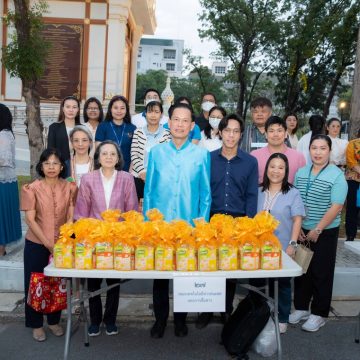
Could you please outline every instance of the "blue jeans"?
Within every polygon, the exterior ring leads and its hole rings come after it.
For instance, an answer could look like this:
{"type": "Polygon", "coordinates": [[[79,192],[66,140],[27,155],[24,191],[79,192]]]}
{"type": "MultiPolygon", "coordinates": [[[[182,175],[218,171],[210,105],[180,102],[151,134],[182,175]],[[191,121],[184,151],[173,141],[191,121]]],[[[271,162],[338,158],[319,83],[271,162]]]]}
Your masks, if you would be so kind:
{"type": "MultiPolygon", "coordinates": [[[[287,323],[289,319],[289,315],[291,310],[291,278],[279,278],[278,281],[279,286],[278,287],[278,304],[279,322],[282,323],[287,323]]],[[[272,297],[274,292],[273,285],[274,281],[270,278],[270,294],[272,297]]]]}

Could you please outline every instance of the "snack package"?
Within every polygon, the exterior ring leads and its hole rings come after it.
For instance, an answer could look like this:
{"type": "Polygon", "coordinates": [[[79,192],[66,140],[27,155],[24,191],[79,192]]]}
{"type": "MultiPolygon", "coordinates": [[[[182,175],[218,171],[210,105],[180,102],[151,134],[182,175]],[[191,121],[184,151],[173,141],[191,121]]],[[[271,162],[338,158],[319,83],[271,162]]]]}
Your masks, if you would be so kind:
{"type": "Polygon", "coordinates": [[[53,252],[54,256],[54,266],[57,268],[73,268],[73,264],[74,260],[73,255],[73,243],[59,241],[55,244],[53,252]]]}
{"type": "Polygon", "coordinates": [[[94,268],[97,265],[93,262],[94,258],[93,254],[94,250],[92,244],[88,242],[77,242],[75,245],[75,268],[78,269],[85,269],[89,270],[94,268]]]}
{"type": "Polygon", "coordinates": [[[261,245],[261,269],[266,270],[277,270],[281,268],[281,248],[282,250],[281,244],[277,237],[274,234],[266,233],[261,235],[260,239],[261,245]]]}
{"type": "Polygon", "coordinates": [[[154,270],[154,247],[145,245],[138,245],[135,250],[135,270],[140,270],[144,271],[149,270],[154,270]]]}
{"type": "Polygon", "coordinates": [[[197,269],[197,262],[196,251],[195,247],[192,247],[184,245],[185,246],[181,246],[176,249],[176,270],[179,271],[196,271],[197,269]]]}
{"type": "Polygon", "coordinates": [[[111,242],[107,242],[105,241],[103,242],[97,242],[95,246],[96,260],[96,269],[113,269],[114,265],[113,264],[113,246],[111,242]]]}
{"type": "Polygon", "coordinates": [[[239,268],[242,270],[258,270],[260,266],[260,249],[259,242],[256,236],[251,234],[245,234],[241,240],[239,246],[239,268]]]}
{"type": "Polygon", "coordinates": [[[135,257],[134,248],[135,247],[125,244],[118,243],[114,245],[114,268],[115,270],[126,271],[130,271],[135,269],[135,257]]]}
{"type": "Polygon", "coordinates": [[[174,271],[175,269],[175,254],[174,247],[164,246],[157,246],[155,249],[155,270],[160,271],[174,271]]]}
{"type": "Polygon", "coordinates": [[[200,246],[198,249],[198,270],[201,271],[217,271],[217,250],[215,247],[209,246],[200,246]]]}
{"type": "Polygon", "coordinates": [[[222,244],[224,245],[220,245],[218,250],[219,256],[219,270],[227,270],[225,271],[234,270],[238,270],[238,249],[236,246],[232,245],[222,244]]]}

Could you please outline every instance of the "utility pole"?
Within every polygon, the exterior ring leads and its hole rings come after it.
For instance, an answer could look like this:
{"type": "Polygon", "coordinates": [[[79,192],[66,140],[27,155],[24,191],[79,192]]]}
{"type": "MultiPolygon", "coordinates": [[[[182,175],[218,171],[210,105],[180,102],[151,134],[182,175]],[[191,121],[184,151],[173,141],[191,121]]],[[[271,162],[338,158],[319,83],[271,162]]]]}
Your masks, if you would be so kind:
{"type": "Polygon", "coordinates": [[[357,134],[360,128],[360,29],[359,27],[358,36],[357,47],[354,74],[352,93],[351,106],[349,126],[349,140],[351,140],[358,137],[357,134]]]}

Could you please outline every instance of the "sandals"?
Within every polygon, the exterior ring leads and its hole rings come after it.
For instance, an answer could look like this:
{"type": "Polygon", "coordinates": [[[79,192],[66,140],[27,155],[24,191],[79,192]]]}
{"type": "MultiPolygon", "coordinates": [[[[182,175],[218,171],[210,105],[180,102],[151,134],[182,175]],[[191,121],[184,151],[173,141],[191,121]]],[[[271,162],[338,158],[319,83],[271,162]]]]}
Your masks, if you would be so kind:
{"type": "Polygon", "coordinates": [[[54,325],[48,325],[48,327],[52,333],[54,335],[58,337],[62,336],[64,335],[64,331],[62,327],[58,324],[54,325]]]}
{"type": "Polygon", "coordinates": [[[44,342],[46,339],[46,335],[44,330],[41,326],[41,328],[34,328],[33,331],[33,339],[36,341],[40,342],[44,342]]]}

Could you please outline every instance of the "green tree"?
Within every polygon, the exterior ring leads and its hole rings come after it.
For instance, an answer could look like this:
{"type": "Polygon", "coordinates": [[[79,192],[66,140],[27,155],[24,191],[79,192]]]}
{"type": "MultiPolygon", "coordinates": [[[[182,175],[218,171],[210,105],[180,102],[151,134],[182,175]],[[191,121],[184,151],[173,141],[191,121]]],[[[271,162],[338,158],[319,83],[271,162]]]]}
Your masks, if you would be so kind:
{"type": "Polygon", "coordinates": [[[236,80],[239,85],[239,95],[237,101],[237,112],[245,118],[249,102],[251,101],[251,96],[261,73],[268,69],[269,65],[274,59],[262,56],[270,51],[277,42],[280,30],[278,22],[280,2],[275,0],[254,0],[250,1],[244,0],[200,0],[203,10],[199,18],[203,27],[199,31],[200,36],[205,39],[213,39],[219,44],[219,54],[229,59],[232,63],[233,69],[236,74],[236,80]],[[249,71],[255,72],[255,70],[260,74],[252,78],[253,82],[249,83],[249,71]]]}
{"type": "Polygon", "coordinates": [[[42,135],[43,125],[40,115],[40,96],[36,89],[37,82],[44,72],[45,60],[50,47],[49,43],[45,41],[41,35],[41,31],[43,27],[42,15],[47,9],[47,4],[42,0],[31,5],[29,0],[14,0],[14,11],[9,11],[4,18],[6,25],[15,27],[15,32],[11,35],[9,44],[2,49],[2,61],[10,76],[20,78],[22,82],[22,95],[25,99],[26,105],[26,119],[25,123],[28,136],[30,155],[30,173],[33,178],[36,176],[35,166],[43,149],[43,139],[42,135]]]}
{"type": "Polygon", "coordinates": [[[160,95],[166,85],[167,74],[165,70],[148,70],[146,73],[137,75],[136,90],[136,104],[143,104],[144,96],[145,91],[150,88],[153,88],[159,91],[160,95]]]}
{"type": "Polygon", "coordinates": [[[274,53],[276,60],[273,67],[273,72],[278,81],[275,93],[277,101],[284,107],[286,113],[293,112],[299,112],[322,111],[327,116],[330,104],[335,94],[342,75],[347,66],[354,62],[354,46],[356,42],[356,36],[354,31],[358,26],[359,2],[350,0],[329,1],[325,0],[314,1],[308,0],[292,0],[284,3],[282,12],[287,15],[281,22],[281,39],[274,53]]]}

